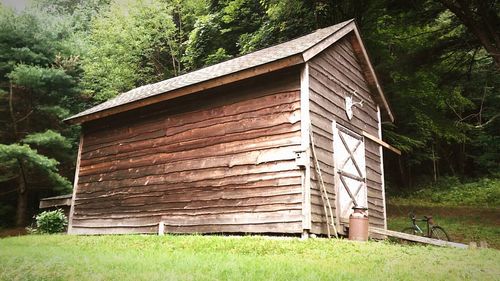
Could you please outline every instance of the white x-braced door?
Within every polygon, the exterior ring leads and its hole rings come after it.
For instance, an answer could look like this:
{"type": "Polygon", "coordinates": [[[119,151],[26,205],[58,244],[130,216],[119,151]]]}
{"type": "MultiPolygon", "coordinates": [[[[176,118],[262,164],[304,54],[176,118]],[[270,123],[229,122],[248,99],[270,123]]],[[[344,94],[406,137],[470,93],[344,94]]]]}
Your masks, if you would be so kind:
{"type": "Polygon", "coordinates": [[[365,166],[365,151],[363,137],[345,128],[334,123],[334,152],[336,175],[337,205],[337,215],[341,222],[347,221],[352,211],[352,207],[356,204],[361,207],[367,207],[366,171],[365,166]]]}

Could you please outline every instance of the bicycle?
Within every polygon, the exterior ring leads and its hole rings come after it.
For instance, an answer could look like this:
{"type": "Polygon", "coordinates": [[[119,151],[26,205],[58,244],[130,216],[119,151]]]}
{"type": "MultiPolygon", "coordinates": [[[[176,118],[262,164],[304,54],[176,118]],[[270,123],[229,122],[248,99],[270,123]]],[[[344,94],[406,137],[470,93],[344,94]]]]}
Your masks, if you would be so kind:
{"type": "Polygon", "coordinates": [[[404,228],[401,232],[408,234],[417,235],[440,240],[451,241],[446,231],[440,226],[434,223],[432,216],[424,216],[423,219],[417,219],[413,213],[410,213],[409,216],[412,222],[412,226],[410,227],[404,228]],[[417,225],[416,221],[425,221],[427,226],[427,231],[425,236],[424,231],[417,225]]]}

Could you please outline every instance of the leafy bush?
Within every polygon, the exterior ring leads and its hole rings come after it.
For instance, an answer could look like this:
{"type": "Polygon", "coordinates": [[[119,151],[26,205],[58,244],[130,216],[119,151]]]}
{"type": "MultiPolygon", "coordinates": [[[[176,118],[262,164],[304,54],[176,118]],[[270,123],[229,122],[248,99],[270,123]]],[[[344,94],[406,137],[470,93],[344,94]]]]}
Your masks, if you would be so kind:
{"type": "Polygon", "coordinates": [[[464,205],[468,206],[489,207],[495,208],[500,206],[500,179],[493,179],[485,178],[472,182],[462,183],[454,176],[449,178],[445,178],[430,186],[425,187],[404,196],[390,199],[390,203],[406,205],[444,205],[455,206],[464,205]]]}
{"type": "Polygon", "coordinates": [[[36,216],[36,222],[37,228],[35,232],[38,233],[48,234],[55,233],[63,232],[68,223],[67,217],[62,210],[58,209],[53,211],[45,211],[36,216]]]}

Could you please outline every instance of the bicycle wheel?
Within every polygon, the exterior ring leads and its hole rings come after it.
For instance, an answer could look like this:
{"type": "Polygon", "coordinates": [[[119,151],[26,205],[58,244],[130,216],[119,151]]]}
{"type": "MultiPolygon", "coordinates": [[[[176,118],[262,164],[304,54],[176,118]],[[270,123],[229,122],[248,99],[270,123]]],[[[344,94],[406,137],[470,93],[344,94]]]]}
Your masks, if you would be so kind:
{"type": "MultiPolygon", "coordinates": [[[[405,228],[400,232],[413,235],[421,235],[415,227],[408,227],[406,228],[405,228]]],[[[396,242],[403,245],[413,245],[416,243],[411,241],[399,238],[397,238],[396,242]]]]}
{"type": "Polygon", "coordinates": [[[420,231],[419,233],[418,230],[414,227],[409,227],[405,228],[400,232],[413,235],[420,235],[420,231]]]}
{"type": "Polygon", "coordinates": [[[448,235],[445,230],[442,227],[438,226],[432,226],[431,231],[430,238],[438,239],[439,240],[450,241],[450,239],[448,235]]]}

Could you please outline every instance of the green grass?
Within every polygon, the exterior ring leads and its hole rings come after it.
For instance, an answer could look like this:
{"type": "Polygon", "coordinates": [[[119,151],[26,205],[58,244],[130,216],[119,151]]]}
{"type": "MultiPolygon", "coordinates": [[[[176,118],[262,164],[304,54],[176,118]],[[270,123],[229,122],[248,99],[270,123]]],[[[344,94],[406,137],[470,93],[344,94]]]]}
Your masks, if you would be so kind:
{"type": "Polygon", "coordinates": [[[492,249],[482,250],[470,250],[417,246],[404,246],[381,242],[356,243],[344,240],[310,239],[304,242],[297,239],[275,240],[258,237],[177,236],[143,236],[139,235],[119,236],[97,236],[34,235],[0,239],[0,280],[497,280],[500,275],[500,252],[492,249]]]}
{"type": "MultiPolygon", "coordinates": [[[[436,224],[440,225],[446,230],[452,241],[468,244],[472,242],[486,241],[490,247],[500,249],[500,210],[496,209],[467,208],[455,207],[442,207],[400,206],[388,205],[388,229],[399,231],[411,225],[411,222],[407,214],[412,210],[420,219],[425,215],[432,215],[436,224]]],[[[417,224],[426,232],[426,225],[424,221],[417,224]]]]}
{"type": "MultiPolygon", "coordinates": [[[[397,196],[389,196],[387,202],[388,228],[393,230],[400,231],[411,224],[407,214],[412,211],[420,218],[426,215],[431,215],[435,218],[435,222],[445,229],[453,241],[465,243],[484,241],[488,242],[489,246],[500,250],[500,179],[496,178],[491,179],[485,178],[468,182],[460,182],[456,177],[441,178],[438,182],[417,187],[416,191],[397,196]]],[[[421,221],[420,226],[425,228],[425,223],[421,221]]]]}

